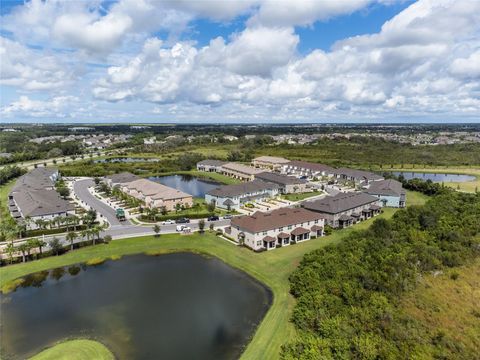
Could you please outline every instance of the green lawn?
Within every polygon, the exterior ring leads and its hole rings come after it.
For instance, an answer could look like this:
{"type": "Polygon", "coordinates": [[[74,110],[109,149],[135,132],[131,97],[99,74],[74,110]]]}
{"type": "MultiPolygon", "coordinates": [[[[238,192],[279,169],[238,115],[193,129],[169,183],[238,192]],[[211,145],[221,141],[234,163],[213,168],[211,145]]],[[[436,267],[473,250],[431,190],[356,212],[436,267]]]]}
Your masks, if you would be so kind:
{"type": "Polygon", "coordinates": [[[16,179],[14,179],[1,186],[0,187],[0,224],[7,219],[11,218],[10,213],[8,207],[8,195],[14,185],[16,181],[16,179]]]}
{"type": "Polygon", "coordinates": [[[307,192],[303,193],[297,193],[285,194],[281,195],[281,198],[290,201],[299,201],[315,196],[321,195],[321,192],[307,192]]]}
{"type": "MultiPolygon", "coordinates": [[[[372,220],[368,220],[351,228],[336,231],[330,236],[311,240],[300,244],[277,249],[269,252],[255,253],[248,249],[235,246],[208,233],[201,235],[197,233],[189,236],[180,236],[175,234],[163,235],[157,238],[152,236],[117,240],[110,243],[80,249],[64,255],[0,268],[0,287],[13,280],[33,272],[84,262],[93,258],[102,258],[147,252],[174,252],[189,251],[209,254],[217,257],[229,264],[250,274],[271,288],[274,295],[273,303],[250,343],[243,354],[242,359],[277,359],[282,344],[294,338],[295,330],[289,320],[294,304],[294,299],[289,293],[289,287],[288,276],[297,266],[305,253],[332,243],[338,242],[346,235],[355,229],[360,229],[368,227],[372,220]]],[[[394,214],[395,209],[385,209],[381,216],[388,218],[394,214]]]]}
{"type": "Polygon", "coordinates": [[[407,206],[418,205],[423,205],[428,200],[428,196],[422,193],[414,191],[407,190],[406,192],[406,196],[407,206]]]}
{"type": "Polygon", "coordinates": [[[76,340],[71,340],[60,343],[44,350],[29,359],[32,360],[112,360],[115,358],[108,348],[107,348],[102,344],[96,341],[84,339],[78,339],[76,340]]]}

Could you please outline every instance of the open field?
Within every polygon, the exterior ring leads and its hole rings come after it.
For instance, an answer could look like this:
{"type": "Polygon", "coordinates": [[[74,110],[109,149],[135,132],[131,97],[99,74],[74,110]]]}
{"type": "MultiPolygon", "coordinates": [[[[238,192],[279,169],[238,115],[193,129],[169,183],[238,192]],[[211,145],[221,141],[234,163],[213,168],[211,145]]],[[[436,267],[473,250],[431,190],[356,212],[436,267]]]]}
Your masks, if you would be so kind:
{"type": "Polygon", "coordinates": [[[419,192],[407,190],[406,191],[407,206],[418,205],[422,205],[428,200],[428,196],[419,192]]]}
{"type": "Polygon", "coordinates": [[[114,358],[113,354],[102,344],[96,341],[84,339],[78,339],[76,340],[69,340],[58,344],[44,350],[31,358],[30,360],[93,360],[91,359],[100,360],[113,360],[114,358]]]}
{"type": "MultiPolygon", "coordinates": [[[[105,258],[146,252],[153,253],[191,251],[215,256],[232,266],[245,271],[270,287],[274,294],[273,304],[258,328],[255,335],[243,354],[242,359],[274,359],[278,358],[281,345],[295,336],[294,326],[289,321],[290,315],[294,305],[294,299],[289,293],[288,275],[295,269],[305,253],[328,244],[335,243],[354,230],[368,227],[373,220],[371,219],[352,228],[336,231],[330,236],[311,240],[304,243],[274,250],[269,252],[255,253],[245,248],[238,247],[218,238],[209,232],[203,235],[197,233],[189,236],[169,235],[141,237],[114,241],[106,245],[99,245],[74,251],[61,256],[51,257],[36,261],[0,268],[0,286],[2,287],[11,281],[30,273],[72,264],[85,262],[93,258],[105,258]]],[[[397,211],[393,209],[386,209],[381,216],[389,218],[397,211]]]]}
{"type": "MultiPolygon", "coordinates": [[[[464,353],[470,353],[472,359],[477,357],[480,346],[480,259],[477,258],[472,264],[446,270],[438,276],[428,275],[421,279],[420,283],[416,289],[405,296],[402,300],[401,305],[404,311],[422,324],[428,331],[432,338],[438,337],[438,341],[450,342],[454,346],[450,347],[453,353],[441,355],[446,358],[455,358],[455,348],[465,349],[464,353]]],[[[429,358],[435,354],[428,354],[429,358]]]]}

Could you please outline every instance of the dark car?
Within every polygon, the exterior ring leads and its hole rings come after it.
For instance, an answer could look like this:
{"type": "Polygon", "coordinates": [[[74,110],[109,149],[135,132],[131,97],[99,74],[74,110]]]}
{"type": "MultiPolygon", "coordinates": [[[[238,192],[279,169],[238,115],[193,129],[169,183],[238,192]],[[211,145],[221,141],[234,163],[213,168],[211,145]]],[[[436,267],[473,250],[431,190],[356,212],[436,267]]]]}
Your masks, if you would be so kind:
{"type": "Polygon", "coordinates": [[[178,218],[180,219],[176,219],[175,221],[177,224],[184,223],[190,223],[190,219],[186,218],[178,218]]]}
{"type": "Polygon", "coordinates": [[[215,221],[219,220],[219,216],[214,215],[209,217],[208,216],[208,221],[215,221]]]}

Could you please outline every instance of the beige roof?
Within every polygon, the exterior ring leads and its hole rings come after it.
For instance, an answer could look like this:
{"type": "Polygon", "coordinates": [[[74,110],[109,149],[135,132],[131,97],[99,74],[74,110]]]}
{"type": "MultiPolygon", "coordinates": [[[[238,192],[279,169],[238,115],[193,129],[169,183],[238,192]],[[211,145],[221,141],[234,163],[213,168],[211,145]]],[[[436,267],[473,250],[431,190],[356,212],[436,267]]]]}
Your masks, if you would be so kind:
{"type": "Polygon", "coordinates": [[[258,161],[270,163],[275,164],[284,164],[289,162],[289,160],[281,157],[267,156],[261,156],[256,158],[255,157],[254,161],[258,161]]]}
{"type": "Polygon", "coordinates": [[[264,170],[245,165],[243,164],[230,162],[226,164],[222,165],[222,169],[234,171],[248,175],[253,175],[258,174],[262,172],[264,172],[264,170]]]}
{"type": "Polygon", "coordinates": [[[186,193],[181,191],[164,185],[147,179],[139,179],[124,184],[128,189],[135,190],[142,193],[144,196],[148,196],[155,200],[161,199],[165,200],[192,197],[192,195],[186,193]]]}
{"type": "Polygon", "coordinates": [[[242,230],[254,233],[257,232],[270,230],[291,225],[295,225],[312,221],[323,219],[323,215],[301,208],[282,208],[268,212],[256,212],[252,215],[248,215],[236,217],[233,218],[231,224],[234,227],[238,227],[242,230]]]}

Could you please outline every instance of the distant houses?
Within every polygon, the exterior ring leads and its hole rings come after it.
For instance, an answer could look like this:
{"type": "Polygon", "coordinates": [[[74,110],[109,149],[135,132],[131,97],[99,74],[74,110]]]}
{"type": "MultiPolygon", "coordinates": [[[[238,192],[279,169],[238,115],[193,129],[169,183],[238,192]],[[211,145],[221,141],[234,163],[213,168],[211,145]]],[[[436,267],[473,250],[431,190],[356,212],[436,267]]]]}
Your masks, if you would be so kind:
{"type": "Polygon", "coordinates": [[[302,208],[282,208],[268,212],[256,212],[251,215],[247,215],[233,218],[230,227],[226,229],[226,233],[240,243],[241,243],[255,251],[269,250],[309,240],[315,237],[322,236],[324,229],[324,219],[322,215],[302,208]]]}
{"type": "Polygon", "coordinates": [[[279,187],[279,192],[283,194],[297,193],[301,193],[313,191],[312,187],[310,185],[307,180],[295,177],[276,173],[268,172],[263,172],[255,175],[255,179],[257,179],[277,184],[279,187]]]}
{"type": "Polygon", "coordinates": [[[327,224],[335,228],[343,228],[348,227],[360,221],[366,220],[379,214],[381,210],[381,203],[378,198],[362,192],[350,192],[348,193],[339,193],[333,196],[327,196],[321,199],[313,201],[307,201],[302,204],[303,208],[323,215],[327,224]]]}
{"type": "Polygon", "coordinates": [[[221,186],[215,189],[211,190],[205,194],[205,200],[208,204],[214,202],[217,207],[225,209],[237,210],[245,204],[254,201],[262,201],[277,196],[279,192],[279,186],[273,183],[260,180],[259,179],[239,184],[221,186]]]}
{"type": "Polygon", "coordinates": [[[221,173],[222,171],[222,166],[227,163],[227,162],[219,160],[204,160],[199,162],[198,162],[196,166],[198,171],[213,172],[221,173]]]}
{"type": "Polygon", "coordinates": [[[8,202],[9,210],[12,216],[16,221],[25,225],[27,229],[37,229],[39,226],[35,223],[39,220],[51,220],[61,216],[65,217],[69,215],[74,215],[75,209],[73,205],[66,200],[65,201],[55,189],[55,183],[60,177],[58,169],[52,168],[36,168],[18,179],[8,196],[8,202]]]}
{"type": "Polygon", "coordinates": [[[293,160],[283,165],[281,172],[285,174],[298,176],[303,177],[311,178],[325,176],[332,176],[334,173],[334,169],[329,166],[317,163],[313,163],[304,161],[293,160]]]}
{"type": "Polygon", "coordinates": [[[263,170],[239,163],[229,162],[221,166],[221,173],[227,176],[246,181],[254,180],[254,176],[264,171],[263,170]]]}
{"type": "Polygon", "coordinates": [[[276,171],[280,172],[283,165],[284,165],[290,162],[290,160],[281,157],[265,156],[259,156],[261,157],[254,158],[252,162],[253,166],[257,168],[270,169],[268,170],[276,171]]]}
{"type": "Polygon", "coordinates": [[[378,198],[384,206],[389,207],[402,208],[406,206],[406,192],[402,185],[399,181],[392,179],[386,179],[388,180],[383,180],[372,182],[364,192],[378,198]]]}
{"type": "Polygon", "coordinates": [[[130,182],[119,184],[121,190],[125,193],[135,198],[145,202],[145,205],[150,208],[159,208],[164,206],[169,211],[175,210],[178,205],[186,207],[191,207],[193,204],[193,199],[192,195],[185,193],[181,191],[161,184],[150,180],[141,178],[130,182]]]}
{"type": "Polygon", "coordinates": [[[371,182],[383,180],[384,178],[381,176],[371,172],[361,170],[346,168],[339,168],[334,170],[334,174],[336,178],[341,179],[348,181],[353,181],[356,185],[363,184],[368,184],[371,182]]]}

